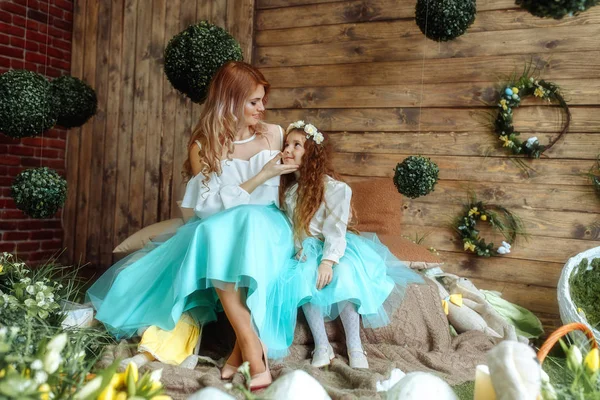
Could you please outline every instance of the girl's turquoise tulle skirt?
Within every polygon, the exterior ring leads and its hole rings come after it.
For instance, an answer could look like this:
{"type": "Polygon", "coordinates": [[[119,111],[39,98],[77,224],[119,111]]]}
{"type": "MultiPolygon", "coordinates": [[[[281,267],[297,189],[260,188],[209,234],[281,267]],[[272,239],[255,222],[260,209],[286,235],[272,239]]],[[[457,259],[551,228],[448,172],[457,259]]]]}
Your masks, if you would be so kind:
{"type": "MultiPolygon", "coordinates": [[[[180,228],[172,237],[160,244],[152,243],[115,264],[88,290],[87,294],[97,311],[96,317],[117,337],[129,337],[134,335],[138,328],[155,325],[165,330],[172,330],[183,313],[188,312],[200,325],[216,320],[216,313],[222,310],[214,288],[229,290],[245,288],[247,305],[257,332],[269,349],[285,347],[285,338],[278,334],[294,327],[284,327],[266,322],[267,316],[278,319],[283,322],[290,321],[289,316],[280,316],[270,309],[274,304],[268,294],[278,280],[287,260],[294,255],[293,236],[287,217],[273,204],[268,206],[258,205],[245,205],[232,208],[202,220],[195,218],[180,228]],[[275,332],[265,332],[271,328],[275,332]]],[[[287,299],[288,303],[295,311],[302,299],[287,299]]],[[[297,292],[299,296],[305,297],[309,294],[297,292]]],[[[281,312],[289,312],[283,308],[277,308],[281,312]]]]}
{"type": "Polygon", "coordinates": [[[270,349],[270,353],[282,356],[286,354],[287,348],[293,343],[294,330],[288,328],[295,326],[297,315],[295,305],[308,302],[320,308],[325,320],[335,320],[341,311],[337,305],[345,306],[349,302],[355,306],[366,328],[378,328],[389,324],[390,318],[403,300],[407,286],[414,283],[424,283],[422,277],[396,258],[379,240],[375,234],[366,233],[359,235],[346,233],[347,245],[345,254],[333,268],[333,280],[321,290],[317,290],[316,285],[318,269],[323,255],[323,242],[315,238],[308,238],[303,241],[303,251],[301,260],[290,258],[273,289],[269,293],[268,302],[275,305],[270,311],[265,332],[276,334],[278,338],[285,338],[284,342],[277,340],[276,344],[285,343],[284,347],[270,349]],[[281,318],[289,318],[282,322],[281,318]]]}

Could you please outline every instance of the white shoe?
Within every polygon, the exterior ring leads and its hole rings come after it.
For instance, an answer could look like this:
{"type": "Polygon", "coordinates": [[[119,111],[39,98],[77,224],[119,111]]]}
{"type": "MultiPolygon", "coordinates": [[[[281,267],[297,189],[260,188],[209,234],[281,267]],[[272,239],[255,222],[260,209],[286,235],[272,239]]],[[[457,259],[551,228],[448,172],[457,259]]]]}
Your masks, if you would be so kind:
{"type": "Polygon", "coordinates": [[[327,346],[323,346],[317,347],[315,349],[312,353],[312,359],[311,366],[318,368],[330,365],[331,360],[335,357],[334,352],[332,347],[328,344],[327,346]]]}
{"type": "Polygon", "coordinates": [[[349,365],[351,368],[360,369],[368,369],[369,367],[368,361],[366,356],[366,352],[360,348],[358,349],[348,349],[349,365]]]}

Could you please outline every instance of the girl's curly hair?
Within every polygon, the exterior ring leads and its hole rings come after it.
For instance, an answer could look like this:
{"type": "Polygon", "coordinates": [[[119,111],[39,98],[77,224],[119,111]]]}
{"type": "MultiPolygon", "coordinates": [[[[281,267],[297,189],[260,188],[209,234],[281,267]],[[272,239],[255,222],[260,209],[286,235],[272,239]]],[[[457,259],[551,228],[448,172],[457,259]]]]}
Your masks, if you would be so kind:
{"type": "MultiPolygon", "coordinates": [[[[340,175],[336,173],[331,164],[331,148],[328,135],[323,134],[325,138],[321,144],[317,144],[313,139],[307,139],[304,144],[305,153],[303,155],[298,178],[293,174],[282,175],[279,191],[280,206],[285,212],[285,194],[289,188],[298,182],[297,195],[297,200],[293,216],[293,226],[294,236],[297,240],[302,237],[302,232],[311,237],[309,229],[310,222],[320,206],[325,200],[325,180],[327,175],[336,180],[344,182],[340,175]]],[[[351,202],[350,216],[348,223],[348,230],[355,233],[359,233],[355,228],[356,214],[351,202]]],[[[305,134],[302,129],[292,129],[287,132],[283,142],[292,133],[296,132],[305,134]]]]}

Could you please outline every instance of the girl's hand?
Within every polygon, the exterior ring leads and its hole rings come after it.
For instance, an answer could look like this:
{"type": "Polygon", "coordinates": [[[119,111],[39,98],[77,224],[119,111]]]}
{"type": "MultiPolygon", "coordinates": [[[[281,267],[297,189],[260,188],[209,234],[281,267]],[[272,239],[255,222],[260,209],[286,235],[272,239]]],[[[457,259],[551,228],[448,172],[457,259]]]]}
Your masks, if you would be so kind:
{"type": "Polygon", "coordinates": [[[318,270],[317,283],[316,285],[318,290],[320,290],[330,283],[333,277],[333,271],[332,267],[334,263],[328,260],[323,260],[320,264],[318,270]]]}
{"type": "Polygon", "coordinates": [[[260,173],[264,176],[266,180],[267,180],[280,175],[287,174],[297,171],[299,167],[298,165],[294,165],[278,164],[278,163],[282,158],[282,154],[280,151],[275,157],[265,164],[260,173]]]}
{"type": "Polygon", "coordinates": [[[294,258],[298,261],[305,262],[306,260],[306,256],[303,255],[303,249],[300,249],[296,254],[294,258]]]}

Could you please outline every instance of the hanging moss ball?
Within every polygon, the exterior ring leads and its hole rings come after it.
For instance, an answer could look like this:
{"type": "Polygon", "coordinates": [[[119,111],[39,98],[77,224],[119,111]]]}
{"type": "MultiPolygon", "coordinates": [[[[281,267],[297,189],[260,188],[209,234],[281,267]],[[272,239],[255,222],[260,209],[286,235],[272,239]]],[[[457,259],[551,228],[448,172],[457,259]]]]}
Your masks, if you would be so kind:
{"type": "Polygon", "coordinates": [[[532,15],[543,18],[548,18],[561,19],[566,16],[574,16],[598,4],[599,0],[516,0],[516,4],[521,6],[525,10],[529,11],[532,15]]]}
{"type": "Polygon", "coordinates": [[[51,83],[51,91],[55,101],[57,109],[57,123],[66,128],[77,127],[81,126],[97,113],[97,97],[95,91],[83,81],[77,78],[66,75],[53,80],[51,83]]]}
{"type": "Polygon", "coordinates": [[[428,158],[421,156],[409,156],[396,166],[393,180],[396,187],[400,193],[409,198],[415,198],[427,195],[434,190],[434,187],[438,180],[439,170],[438,166],[428,158]]]}
{"type": "Polygon", "coordinates": [[[41,219],[51,217],[63,206],[66,199],[67,189],[67,182],[54,170],[47,167],[31,169],[23,171],[17,175],[11,187],[11,195],[19,209],[29,216],[34,218],[41,219]]]}
{"type": "Polygon", "coordinates": [[[10,70],[0,75],[0,131],[6,135],[15,138],[28,137],[40,135],[44,131],[53,127],[56,122],[55,109],[50,90],[50,84],[44,76],[28,70],[10,70]]]}
{"type": "Polygon", "coordinates": [[[451,40],[465,33],[475,19],[476,13],[476,0],[418,0],[416,4],[416,12],[415,16],[416,22],[421,31],[430,39],[438,42],[451,40]]]}
{"type": "Polygon", "coordinates": [[[227,31],[206,21],[201,21],[200,23],[192,25],[172,38],[166,47],[164,56],[165,64],[165,72],[169,81],[173,87],[187,96],[194,102],[201,103],[205,100],[209,83],[217,70],[228,61],[239,61],[243,60],[241,46],[227,31]]]}

